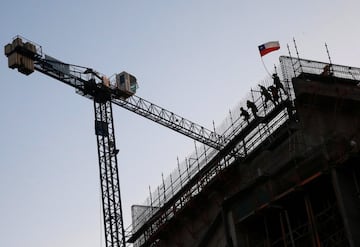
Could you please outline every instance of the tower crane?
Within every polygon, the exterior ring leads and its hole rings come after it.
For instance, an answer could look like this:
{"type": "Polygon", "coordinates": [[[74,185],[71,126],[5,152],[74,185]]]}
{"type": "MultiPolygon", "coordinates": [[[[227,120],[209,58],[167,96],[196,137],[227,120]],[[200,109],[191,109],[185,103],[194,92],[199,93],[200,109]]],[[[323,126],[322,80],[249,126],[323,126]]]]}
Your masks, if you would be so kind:
{"type": "Polygon", "coordinates": [[[20,36],[16,36],[12,41],[4,47],[5,54],[8,58],[8,64],[9,68],[16,69],[21,73],[29,75],[35,71],[42,73],[75,88],[77,93],[90,99],[93,100],[95,116],[95,132],[97,140],[98,156],[100,175],[105,241],[106,247],[126,247],[125,230],[123,221],[120,191],[119,174],[117,162],[117,155],[118,151],[115,144],[115,137],[112,107],[113,104],[126,109],[162,125],[209,146],[215,149],[220,150],[224,145],[225,141],[222,136],[176,114],[135,95],[138,84],[137,83],[136,77],[126,72],[122,72],[114,76],[109,78],[91,68],[65,63],[55,58],[43,53],[41,46],[20,36]]]}

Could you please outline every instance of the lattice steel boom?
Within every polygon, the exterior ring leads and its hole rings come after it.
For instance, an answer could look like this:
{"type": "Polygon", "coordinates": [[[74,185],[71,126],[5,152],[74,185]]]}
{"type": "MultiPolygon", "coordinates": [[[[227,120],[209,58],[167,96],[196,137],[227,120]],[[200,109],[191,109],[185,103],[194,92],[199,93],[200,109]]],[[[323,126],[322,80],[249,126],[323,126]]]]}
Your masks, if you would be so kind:
{"type": "Polygon", "coordinates": [[[117,163],[117,150],[115,144],[115,138],[112,109],[112,103],[178,132],[218,150],[222,149],[225,141],[220,135],[165,109],[135,95],[137,85],[135,77],[125,72],[117,74],[112,78],[108,78],[92,69],[85,67],[64,63],[54,58],[43,53],[40,46],[17,35],[13,41],[5,46],[5,54],[8,58],[8,64],[10,68],[15,69],[24,74],[28,75],[36,70],[44,74],[75,88],[77,93],[94,101],[95,119],[95,132],[97,137],[98,153],[102,194],[106,247],[121,247],[125,246],[125,234],[122,213],[120,191],[119,175],[117,163]]]}

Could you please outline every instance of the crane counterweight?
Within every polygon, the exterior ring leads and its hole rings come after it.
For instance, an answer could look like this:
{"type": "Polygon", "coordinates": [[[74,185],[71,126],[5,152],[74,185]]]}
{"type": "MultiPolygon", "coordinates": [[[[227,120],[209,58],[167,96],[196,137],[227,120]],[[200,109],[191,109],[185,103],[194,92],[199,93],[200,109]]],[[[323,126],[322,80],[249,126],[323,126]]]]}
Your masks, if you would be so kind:
{"type": "Polygon", "coordinates": [[[29,42],[23,43],[22,39],[18,37],[13,40],[13,42],[6,45],[4,51],[5,49],[5,54],[8,58],[8,66],[13,69],[17,68],[19,72],[24,73],[22,74],[28,75],[34,72],[34,61],[33,57],[34,57],[36,53],[36,49],[35,45],[34,45],[29,42]]]}

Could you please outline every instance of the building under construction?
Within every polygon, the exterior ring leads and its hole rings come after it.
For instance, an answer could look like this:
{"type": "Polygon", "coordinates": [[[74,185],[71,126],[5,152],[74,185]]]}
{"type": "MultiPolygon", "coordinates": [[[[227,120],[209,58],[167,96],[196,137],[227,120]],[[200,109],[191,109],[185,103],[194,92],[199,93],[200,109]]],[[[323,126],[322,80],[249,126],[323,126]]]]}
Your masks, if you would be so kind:
{"type": "Polygon", "coordinates": [[[106,247],[125,247],[129,242],[139,247],[196,247],[319,246],[360,246],[360,160],[359,154],[360,142],[360,69],[356,68],[289,57],[280,57],[280,71],[275,71],[272,77],[258,84],[245,101],[230,113],[224,124],[213,131],[207,129],[135,95],[137,86],[136,78],[127,72],[119,73],[112,79],[90,68],[62,62],[44,53],[41,46],[18,36],[4,48],[9,67],[27,75],[32,74],[35,70],[75,88],[77,93],[94,101],[95,131],[97,141],[106,247]],[[123,224],[115,136],[112,109],[112,105],[117,105],[189,137],[204,145],[195,147],[195,151],[182,162],[178,162],[176,169],[154,190],[150,190],[149,196],[144,203],[132,207],[133,225],[126,232],[123,224]]]}
{"type": "MultiPolygon", "coordinates": [[[[218,131],[222,135],[224,146],[219,150],[207,146],[197,147],[194,153],[178,166],[170,176],[163,179],[162,184],[152,191],[144,204],[132,206],[133,223],[129,240],[135,246],[152,246],[185,247],[189,246],[210,247],[303,246],[360,246],[360,169],[359,165],[360,129],[360,69],[356,68],[289,57],[280,57],[280,69],[278,73],[285,90],[277,88],[279,94],[277,99],[268,99],[257,90],[252,90],[249,100],[254,102],[258,111],[251,112],[244,103],[243,108],[248,109],[248,116],[242,116],[237,112],[233,111],[224,127],[218,131]]],[[[268,85],[273,83],[273,78],[269,78],[268,85]]]]}

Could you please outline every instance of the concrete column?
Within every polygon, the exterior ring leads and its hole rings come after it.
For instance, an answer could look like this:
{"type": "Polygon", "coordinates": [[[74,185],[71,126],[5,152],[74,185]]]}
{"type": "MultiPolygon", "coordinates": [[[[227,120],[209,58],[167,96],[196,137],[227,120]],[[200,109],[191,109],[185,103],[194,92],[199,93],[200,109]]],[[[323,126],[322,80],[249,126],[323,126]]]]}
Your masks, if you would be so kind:
{"type": "Polygon", "coordinates": [[[339,209],[344,225],[345,230],[349,243],[351,247],[356,247],[360,246],[360,200],[357,193],[353,174],[354,170],[350,166],[345,168],[337,168],[332,169],[332,179],[335,193],[339,209]]]}
{"type": "Polygon", "coordinates": [[[223,221],[226,228],[225,229],[227,235],[227,239],[228,245],[233,246],[238,246],[236,234],[236,228],[232,213],[232,211],[230,211],[227,213],[223,211],[223,221]],[[230,245],[229,243],[230,240],[230,245]]]}

